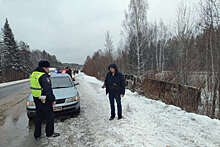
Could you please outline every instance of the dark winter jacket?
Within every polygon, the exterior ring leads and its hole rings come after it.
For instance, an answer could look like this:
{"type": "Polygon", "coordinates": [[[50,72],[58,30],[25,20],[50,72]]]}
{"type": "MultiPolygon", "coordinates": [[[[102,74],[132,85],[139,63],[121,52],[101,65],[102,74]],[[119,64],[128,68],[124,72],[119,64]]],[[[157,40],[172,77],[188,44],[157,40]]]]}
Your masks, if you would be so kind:
{"type": "Polygon", "coordinates": [[[46,96],[46,102],[49,103],[53,103],[51,102],[55,101],[55,97],[52,90],[51,82],[50,77],[46,71],[41,67],[37,67],[34,71],[40,72],[44,72],[45,74],[39,78],[39,82],[43,90],[42,93],[42,95],[46,96]]]}
{"type": "Polygon", "coordinates": [[[106,86],[106,94],[113,92],[114,93],[119,93],[124,95],[125,93],[125,80],[124,75],[121,75],[123,74],[119,72],[116,65],[114,64],[110,64],[112,65],[109,65],[108,69],[113,68],[114,68],[116,72],[115,73],[114,75],[109,71],[106,76],[104,85],[106,86]]]}
{"type": "Polygon", "coordinates": [[[67,70],[67,74],[69,74],[72,79],[72,71],[73,70],[69,69],[67,70]]]}

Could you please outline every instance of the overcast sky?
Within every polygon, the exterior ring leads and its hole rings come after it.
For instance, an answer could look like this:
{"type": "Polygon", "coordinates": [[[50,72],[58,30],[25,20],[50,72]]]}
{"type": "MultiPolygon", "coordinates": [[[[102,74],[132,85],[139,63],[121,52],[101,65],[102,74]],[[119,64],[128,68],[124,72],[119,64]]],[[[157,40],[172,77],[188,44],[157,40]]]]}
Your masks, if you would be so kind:
{"type": "MultiPolygon", "coordinates": [[[[129,0],[0,0],[0,25],[2,28],[6,17],[7,17],[15,35],[16,40],[21,40],[27,42],[31,47],[31,49],[44,49],[51,53],[56,55],[62,62],[84,63],[87,55],[91,55],[94,51],[104,48],[104,39],[106,31],[109,30],[113,38],[114,44],[117,45],[120,39],[121,25],[124,18],[124,11],[128,8],[129,0]]],[[[176,11],[179,0],[149,0],[149,6],[150,8],[148,17],[150,21],[163,19],[167,23],[173,23],[176,16],[176,11]]]]}

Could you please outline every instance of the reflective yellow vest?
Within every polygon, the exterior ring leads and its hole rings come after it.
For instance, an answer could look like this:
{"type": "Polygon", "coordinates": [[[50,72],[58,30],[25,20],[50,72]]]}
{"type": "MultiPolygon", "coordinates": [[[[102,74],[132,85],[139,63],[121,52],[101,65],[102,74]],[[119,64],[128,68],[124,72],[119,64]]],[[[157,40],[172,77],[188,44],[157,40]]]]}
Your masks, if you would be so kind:
{"type": "Polygon", "coordinates": [[[39,82],[39,78],[45,74],[44,72],[35,72],[37,71],[33,72],[31,76],[30,77],[30,83],[32,92],[32,96],[35,97],[40,97],[42,94],[42,88],[39,82]]]}

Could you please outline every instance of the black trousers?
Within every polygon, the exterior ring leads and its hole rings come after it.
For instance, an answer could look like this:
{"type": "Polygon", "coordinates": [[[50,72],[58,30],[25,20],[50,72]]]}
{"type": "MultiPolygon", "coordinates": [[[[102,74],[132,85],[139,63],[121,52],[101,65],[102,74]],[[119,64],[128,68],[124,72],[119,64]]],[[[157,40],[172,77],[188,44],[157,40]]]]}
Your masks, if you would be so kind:
{"type": "Polygon", "coordinates": [[[122,109],[121,100],[120,93],[116,92],[111,92],[109,93],[109,97],[111,112],[111,116],[114,117],[115,117],[115,100],[116,100],[118,112],[118,117],[121,117],[122,115],[122,109]]]}
{"type": "Polygon", "coordinates": [[[46,120],[46,126],[45,130],[46,134],[47,137],[51,136],[54,132],[54,117],[52,104],[43,104],[38,98],[34,98],[34,100],[36,107],[36,112],[35,125],[35,129],[34,136],[36,137],[40,137],[41,135],[41,127],[43,120],[46,120]]]}

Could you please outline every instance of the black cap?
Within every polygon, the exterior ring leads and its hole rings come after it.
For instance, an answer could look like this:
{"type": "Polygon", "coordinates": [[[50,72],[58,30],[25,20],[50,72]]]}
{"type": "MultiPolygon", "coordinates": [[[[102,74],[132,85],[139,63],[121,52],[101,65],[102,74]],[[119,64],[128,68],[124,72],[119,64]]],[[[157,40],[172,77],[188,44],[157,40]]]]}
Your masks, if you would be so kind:
{"type": "Polygon", "coordinates": [[[109,71],[111,67],[112,68],[114,68],[117,72],[118,70],[117,65],[115,64],[110,64],[108,67],[109,71]]]}
{"type": "Polygon", "coordinates": [[[47,61],[45,60],[43,60],[39,62],[39,67],[50,67],[50,63],[47,61]]]}

